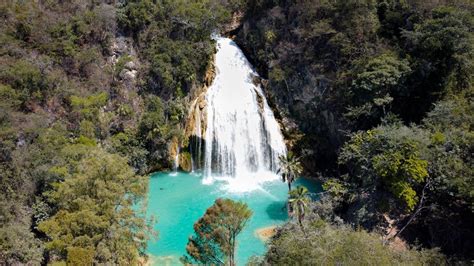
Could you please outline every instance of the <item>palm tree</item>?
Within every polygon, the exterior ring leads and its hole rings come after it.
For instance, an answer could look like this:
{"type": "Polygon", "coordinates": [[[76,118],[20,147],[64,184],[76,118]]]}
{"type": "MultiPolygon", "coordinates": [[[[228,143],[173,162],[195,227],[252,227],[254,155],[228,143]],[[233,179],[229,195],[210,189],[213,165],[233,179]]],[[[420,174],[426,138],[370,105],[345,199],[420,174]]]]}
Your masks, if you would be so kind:
{"type": "Polygon", "coordinates": [[[302,167],[298,157],[296,157],[292,152],[288,152],[287,156],[283,155],[279,156],[280,167],[277,173],[282,175],[282,180],[283,182],[287,182],[288,184],[289,191],[291,191],[291,183],[300,175],[302,171],[302,167]]]}
{"type": "Polygon", "coordinates": [[[297,186],[297,188],[290,191],[289,194],[289,209],[292,213],[291,214],[297,217],[298,221],[299,224],[303,233],[305,233],[304,228],[302,222],[305,216],[306,212],[308,208],[309,201],[308,194],[308,190],[306,187],[302,186],[297,186]]]}

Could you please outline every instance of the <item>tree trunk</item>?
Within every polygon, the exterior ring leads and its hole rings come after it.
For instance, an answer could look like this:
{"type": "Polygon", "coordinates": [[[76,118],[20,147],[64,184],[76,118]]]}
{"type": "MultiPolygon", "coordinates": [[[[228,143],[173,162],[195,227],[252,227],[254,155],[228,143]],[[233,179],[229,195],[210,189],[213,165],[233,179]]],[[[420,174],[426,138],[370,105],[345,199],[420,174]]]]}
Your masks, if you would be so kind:
{"type": "Polygon", "coordinates": [[[424,206],[424,202],[426,197],[426,190],[429,186],[432,180],[428,180],[424,186],[422,190],[422,194],[420,198],[420,202],[419,203],[416,210],[413,212],[411,216],[407,222],[394,236],[390,237],[390,232],[394,229],[392,228],[387,236],[387,238],[383,240],[383,245],[386,245],[390,240],[394,239],[404,231],[408,226],[408,225],[412,223],[416,217],[422,210],[426,208],[426,206],[424,206]]]}
{"type": "Polygon", "coordinates": [[[305,236],[306,234],[306,233],[304,229],[304,227],[302,223],[302,219],[301,216],[298,216],[298,222],[302,231],[304,234],[305,236]]]}
{"type": "Polygon", "coordinates": [[[231,238],[231,254],[229,256],[229,264],[230,266],[234,266],[235,264],[235,237],[237,236],[233,235],[231,238]]]}
{"type": "Polygon", "coordinates": [[[287,178],[289,189],[290,192],[291,190],[291,185],[294,180],[294,178],[293,174],[289,174],[287,178]]]}
{"type": "Polygon", "coordinates": [[[304,206],[299,205],[299,206],[296,207],[299,208],[298,215],[298,222],[301,229],[304,235],[306,236],[306,233],[302,222],[304,213],[304,206]]]}

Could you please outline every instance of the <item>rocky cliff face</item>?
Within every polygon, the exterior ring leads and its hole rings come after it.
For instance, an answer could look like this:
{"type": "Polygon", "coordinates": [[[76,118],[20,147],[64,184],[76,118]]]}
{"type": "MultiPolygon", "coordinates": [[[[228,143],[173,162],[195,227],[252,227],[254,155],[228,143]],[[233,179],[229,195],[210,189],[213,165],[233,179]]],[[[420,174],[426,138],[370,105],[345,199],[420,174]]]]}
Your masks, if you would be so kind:
{"type": "Polygon", "coordinates": [[[189,96],[189,101],[188,114],[184,124],[184,134],[182,139],[174,138],[169,145],[169,154],[170,160],[175,160],[175,159],[179,150],[178,161],[178,168],[188,172],[192,171],[191,144],[194,138],[198,137],[202,139],[205,133],[207,117],[206,112],[206,101],[205,96],[208,88],[212,83],[215,76],[214,55],[210,60],[209,65],[204,78],[204,82],[201,86],[195,85],[192,90],[189,96]],[[202,135],[196,136],[196,132],[202,132],[202,135]]]}
{"type": "Polygon", "coordinates": [[[334,77],[335,73],[328,61],[312,55],[319,50],[309,45],[301,39],[300,25],[294,25],[290,20],[295,20],[298,15],[297,11],[278,6],[275,6],[242,19],[242,25],[234,32],[236,41],[263,78],[264,89],[269,103],[283,127],[287,145],[302,156],[305,169],[309,172],[317,172],[336,162],[336,149],[342,142],[342,135],[339,129],[344,128],[340,116],[339,103],[332,102],[334,91],[334,85],[331,81],[334,77]],[[310,61],[311,57],[315,57],[319,59],[310,61]]]}

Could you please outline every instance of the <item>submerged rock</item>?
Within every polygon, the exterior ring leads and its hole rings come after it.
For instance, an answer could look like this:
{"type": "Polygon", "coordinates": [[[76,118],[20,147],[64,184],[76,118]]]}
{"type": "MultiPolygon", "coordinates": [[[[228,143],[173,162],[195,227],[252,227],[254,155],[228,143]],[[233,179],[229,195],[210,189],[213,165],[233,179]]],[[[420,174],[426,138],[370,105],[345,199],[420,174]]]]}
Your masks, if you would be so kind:
{"type": "Polygon", "coordinates": [[[269,239],[275,235],[277,230],[277,226],[273,225],[274,226],[271,226],[260,228],[256,230],[255,229],[255,234],[258,238],[264,242],[268,241],[269,239]]]}

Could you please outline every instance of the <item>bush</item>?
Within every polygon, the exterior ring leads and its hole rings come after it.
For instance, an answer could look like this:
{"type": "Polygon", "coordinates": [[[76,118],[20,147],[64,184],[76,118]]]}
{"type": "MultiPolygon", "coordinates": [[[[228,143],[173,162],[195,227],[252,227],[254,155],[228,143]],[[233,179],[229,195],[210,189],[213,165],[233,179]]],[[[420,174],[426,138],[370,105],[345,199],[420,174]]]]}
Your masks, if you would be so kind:
{"type": "Polygon", "coordinates": [[[382,244],[381,236],[361,230],[354,230],[345,226],[336,227],[322,222],[314,221],[306,225],[307,231],[306,236],[294,227],[297,225],[287,225],[279,231],[269,244],[269,248],[264,260],[264,265],[395,265],[399,264],[404,265],[442,265],[446,264],[445,258],[435,250],[423,250],[409,249],[405,251],[396,251],[382,244]]]}

